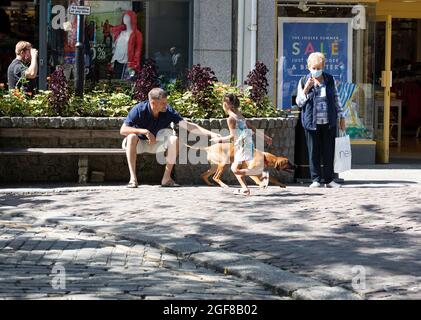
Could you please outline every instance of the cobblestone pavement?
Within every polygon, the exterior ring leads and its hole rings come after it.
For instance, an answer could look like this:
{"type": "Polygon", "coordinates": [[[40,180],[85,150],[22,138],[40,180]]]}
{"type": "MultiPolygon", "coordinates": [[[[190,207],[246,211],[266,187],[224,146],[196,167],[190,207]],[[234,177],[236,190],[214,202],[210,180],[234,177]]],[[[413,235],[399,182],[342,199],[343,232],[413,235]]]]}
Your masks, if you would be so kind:
{"type": "MultiPolygon", "coordinates": [[[[24,276],[27,262],[38,273],[49,271],[48,266],[34,263],[44,259],[55,260],[59,254],[72,261],[76,253],[81,252],[84,259],[103,250],[99,261],[94,257],[78,269],[75,261],[69,267],[69,273],[74,270],[87,280],[91,273],[97,274],[89,288],[98,285],[103,291],[100,296],[110,296],[108,290],[124,297],[132,297],[131,290],[147,296],[156,296],[166,290],[175,297],[200,297],[204,294],[212,297],[216,289],[218,297],[269,297],[269,293],[254,285],[247,287],[241,279],[229,278],[201,269],[195,269],[193,274],[183,269],[165,269],[157,269],[151,265],[148,270],[157,283],[174,276],[167,290],[154,288],[152,280],[130,269],[124,269],[121,259],[135,248],[132,243],[122,244],[116,266],[111,265],[104,271],[104,263],[112,254],[113,238],[99,239],[99,231],[124,239],[152,239],[155,244],[191,240],[213,249],[251,256],[257,261],[335,286],[340,286],[353,291],[368,299],[421,299],[421,185],[414,184],[409,186],[349,186],[341,189],[313,189],[297,186],[281,189],[274,187],[264,190],[253,189],[250,197],[236,196],[219,188],[203,187],[161,188],[157,186],[143,186],[132,190],[116,187],[94,190],[51,192],[47,190],[42,194],[0,194],[1,220],[30,224],[34,228],[44,228],[50,224],[83,230],[81,235],[49,228],[45,236],[57,240],[51,248],[37,249],[42,243],[40,236],[15,230],[16,235],[3,231],[0,247],[9,247],[8,251],[1,250],[2,291],[10,287],[9,293],[22,293],[19,282],[21,277],[23,288],[27,281],[24,276]],[[226,296],[221,296],[215,287],[226,288],[226,296]],[[73,241],[61,241],[59,236],[70,237],[73,241]],[[19,237],[29,239],[20,246],[19,237]],[[18,244],[10,245],[6,239],[11,239],[18,244]],[[193,280],[186,285],[183,281],[189,277],[193,280]],[[142,294],[142,287],[152,292],[142,294]],[[141,284],[146,280],[150,287],[141,284]],[[109,245],[101,244],[104,239],[109,245]],[[85,237],[94,237],[92,241],[85,237]],[[19,266],[19,273],[14,271],[19,266]]],[[[148,250],[159,256],[158,250],[140,245],[138,259],[148,250]]],[[[178,261],[168,257],[170,264],[178,261]]],[[[152,265],[154,260],[145,259],[152,265]]]]}
{"type": "Polygon", "coordinates": [[[259,285],[249,282],[243,282],[233,276],[216,273],[147,245],[142,245],[108,236],[99,236],[81,231],[61,230],[57,226],[35,227],[23,222],[2,220],[0,232],[0,299],[176,299],[283,299],[259,285]]]}

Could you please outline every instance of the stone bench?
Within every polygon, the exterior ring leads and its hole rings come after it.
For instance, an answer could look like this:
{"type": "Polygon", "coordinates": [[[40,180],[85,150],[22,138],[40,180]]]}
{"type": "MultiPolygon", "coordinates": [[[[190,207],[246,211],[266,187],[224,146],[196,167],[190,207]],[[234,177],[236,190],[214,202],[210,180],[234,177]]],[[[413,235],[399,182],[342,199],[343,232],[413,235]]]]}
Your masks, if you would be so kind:
{"type": "Polygon", "coordinates": [[[99,155],[103,156],[110,155],[125,155],[125,150],[121,149],[112,149],[106,148],[102,149],[98,148],[7,148],[5,149],[0,149],[0,155],[67,155],[75,155],[79,156],[78,165],[78,182],[81,184],[85,184],[88,182],[89,166],[89,155],[99,155]]]}
{"type": "MultiPolygon", "coordinates": [[[[75,155],[79,157],[78,162],[78,183],[83,184],[88,183],[89,165],[89,156],[125,155],[125,150],[118,148],[68,147],[42,147],[10,147],[0,148],[0,155],[9,156],[47,155],[75,155]]],[[[88,129],[77,130],[65,129],[39,129],[17,128],[0,128],[0,137],[12,139],[14,138],[23,139],[27,137],[42,139],[85,139],[108,138],[114,138],[122,140],[123,138],[118,131],[114,130],[88,129]]]]}

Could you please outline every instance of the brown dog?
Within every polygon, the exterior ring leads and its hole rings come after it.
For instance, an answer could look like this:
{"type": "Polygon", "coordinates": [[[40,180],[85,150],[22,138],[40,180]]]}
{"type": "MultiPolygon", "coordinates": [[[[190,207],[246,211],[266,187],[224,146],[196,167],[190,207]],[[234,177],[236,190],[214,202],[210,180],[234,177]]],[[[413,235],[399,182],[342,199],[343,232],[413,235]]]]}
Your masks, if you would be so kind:
{"type": "MultiPolygon", "coordinates": [[[[201,177],[208,186],[215,185],[209,181],[209,177],[213,174],[213,180],[224,188],[228,187],[225,183],[220,180],[226,166],[233,163],[234,157],[234,145],[230,143],[218,143],[202,149],[207,151],[207,159],[211,166],[209,170],[201,174],[201,177]]],[[[282,170],[289,171],[294,169],[295,167],[286,157],[280,156],[276,156],[270,153],[260,151],[255,149],[254,158],[242,167],[252,169],[260,166],[264,168],[272,167],[279,171],[282,170]]],[[[271,176],[269,180],[272,183],[281,187],[285,188],[286,186],[273,177],[271,176]]],[[[257,185],[261,186],[262,182],[258,176],[249,176],[257,185]]]]}

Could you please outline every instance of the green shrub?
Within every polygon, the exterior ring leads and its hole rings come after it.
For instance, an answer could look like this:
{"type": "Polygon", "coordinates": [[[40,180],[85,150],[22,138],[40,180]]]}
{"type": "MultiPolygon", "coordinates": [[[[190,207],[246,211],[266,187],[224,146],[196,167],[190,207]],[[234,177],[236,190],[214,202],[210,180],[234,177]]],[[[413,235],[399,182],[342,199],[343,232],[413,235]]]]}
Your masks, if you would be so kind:
{"type": "MultiPolygon", "coordinates": [[[[96,117],[126,117],[129,110],[138,102],[133,97],[133,83],[108,80],[96,84],[91,91],[86,91],[83,98],[76,97],[70,93],[64,100],[62,105],[57,106],[58,99],[51,101],[51,91],[41,91],[32,97],[24,94],[21,90],[14,90],[10,92],[4,90],[4,85],[0,84],[0,116],[60,116],[67,117],[78,116],[83,117],[87,116],[96,117]]],[[[288,111],[278,111],[266,94],[261,93],[259,99],[252,98],[256,88],[249,86],[242,88],[229,84],[217,82],[209,68],[204,68],[196,66],[189,73],[189,85],[186,89],[181,81],[167,84],[165,88],[169,92],[168,101],[183,117],[194,119],[205,118],[225,118],[222,103],[223,96],[227,93],[234,93],[240,98],[240,110],[245,117],[282,117],[287,115],[288,111]],[[204,93],[199,90],[204,90],[204,93]]]]}
{"type": "Polygon", "coordinates": [[[23,91],[24,90],[16,89],[12,90],[9,92],[3,89],[2,90],[2,94],[0,97],[0,116],[9,116],[14,117],[25,116],[30,115],[30,111],[27,102],[27,97],[23,91]]]}
{"type": "Polygon", "coordinates": [[[265,97],[258,103],[249,98],[251,87],[239,88],[235,86],[219,82],[215,82],[212,89],[212,93],[208,95],[208,103],[213,106],[211,109],[203,109],[195,100],[192,92],[188,90],[184,92],[175,90],[170,93],[168,100],[170,105],[171,105],[184,117],[195,119],[204,118],[222,118],[226,117],[223,110],[222,105],[223,96],[227,93],[232,93],[238,95],[240,102],[240,110],[245,117],[283,117],[287,115],[287,112],[283,111],[278,111],[268,97],[265,97]]]}

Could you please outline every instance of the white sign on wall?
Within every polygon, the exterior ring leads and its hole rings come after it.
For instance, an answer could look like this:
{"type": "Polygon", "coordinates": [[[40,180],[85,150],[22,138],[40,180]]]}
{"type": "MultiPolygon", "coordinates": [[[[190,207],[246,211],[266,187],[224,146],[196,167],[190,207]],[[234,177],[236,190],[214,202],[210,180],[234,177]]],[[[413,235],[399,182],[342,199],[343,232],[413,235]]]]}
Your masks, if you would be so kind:
{"type": "Polygon", "coordinates": [[[91,7],[87,6],[79,6],[72,5],[69,9],[69,13],[75,15],[90,15],[91,13],[91,7]]]}

